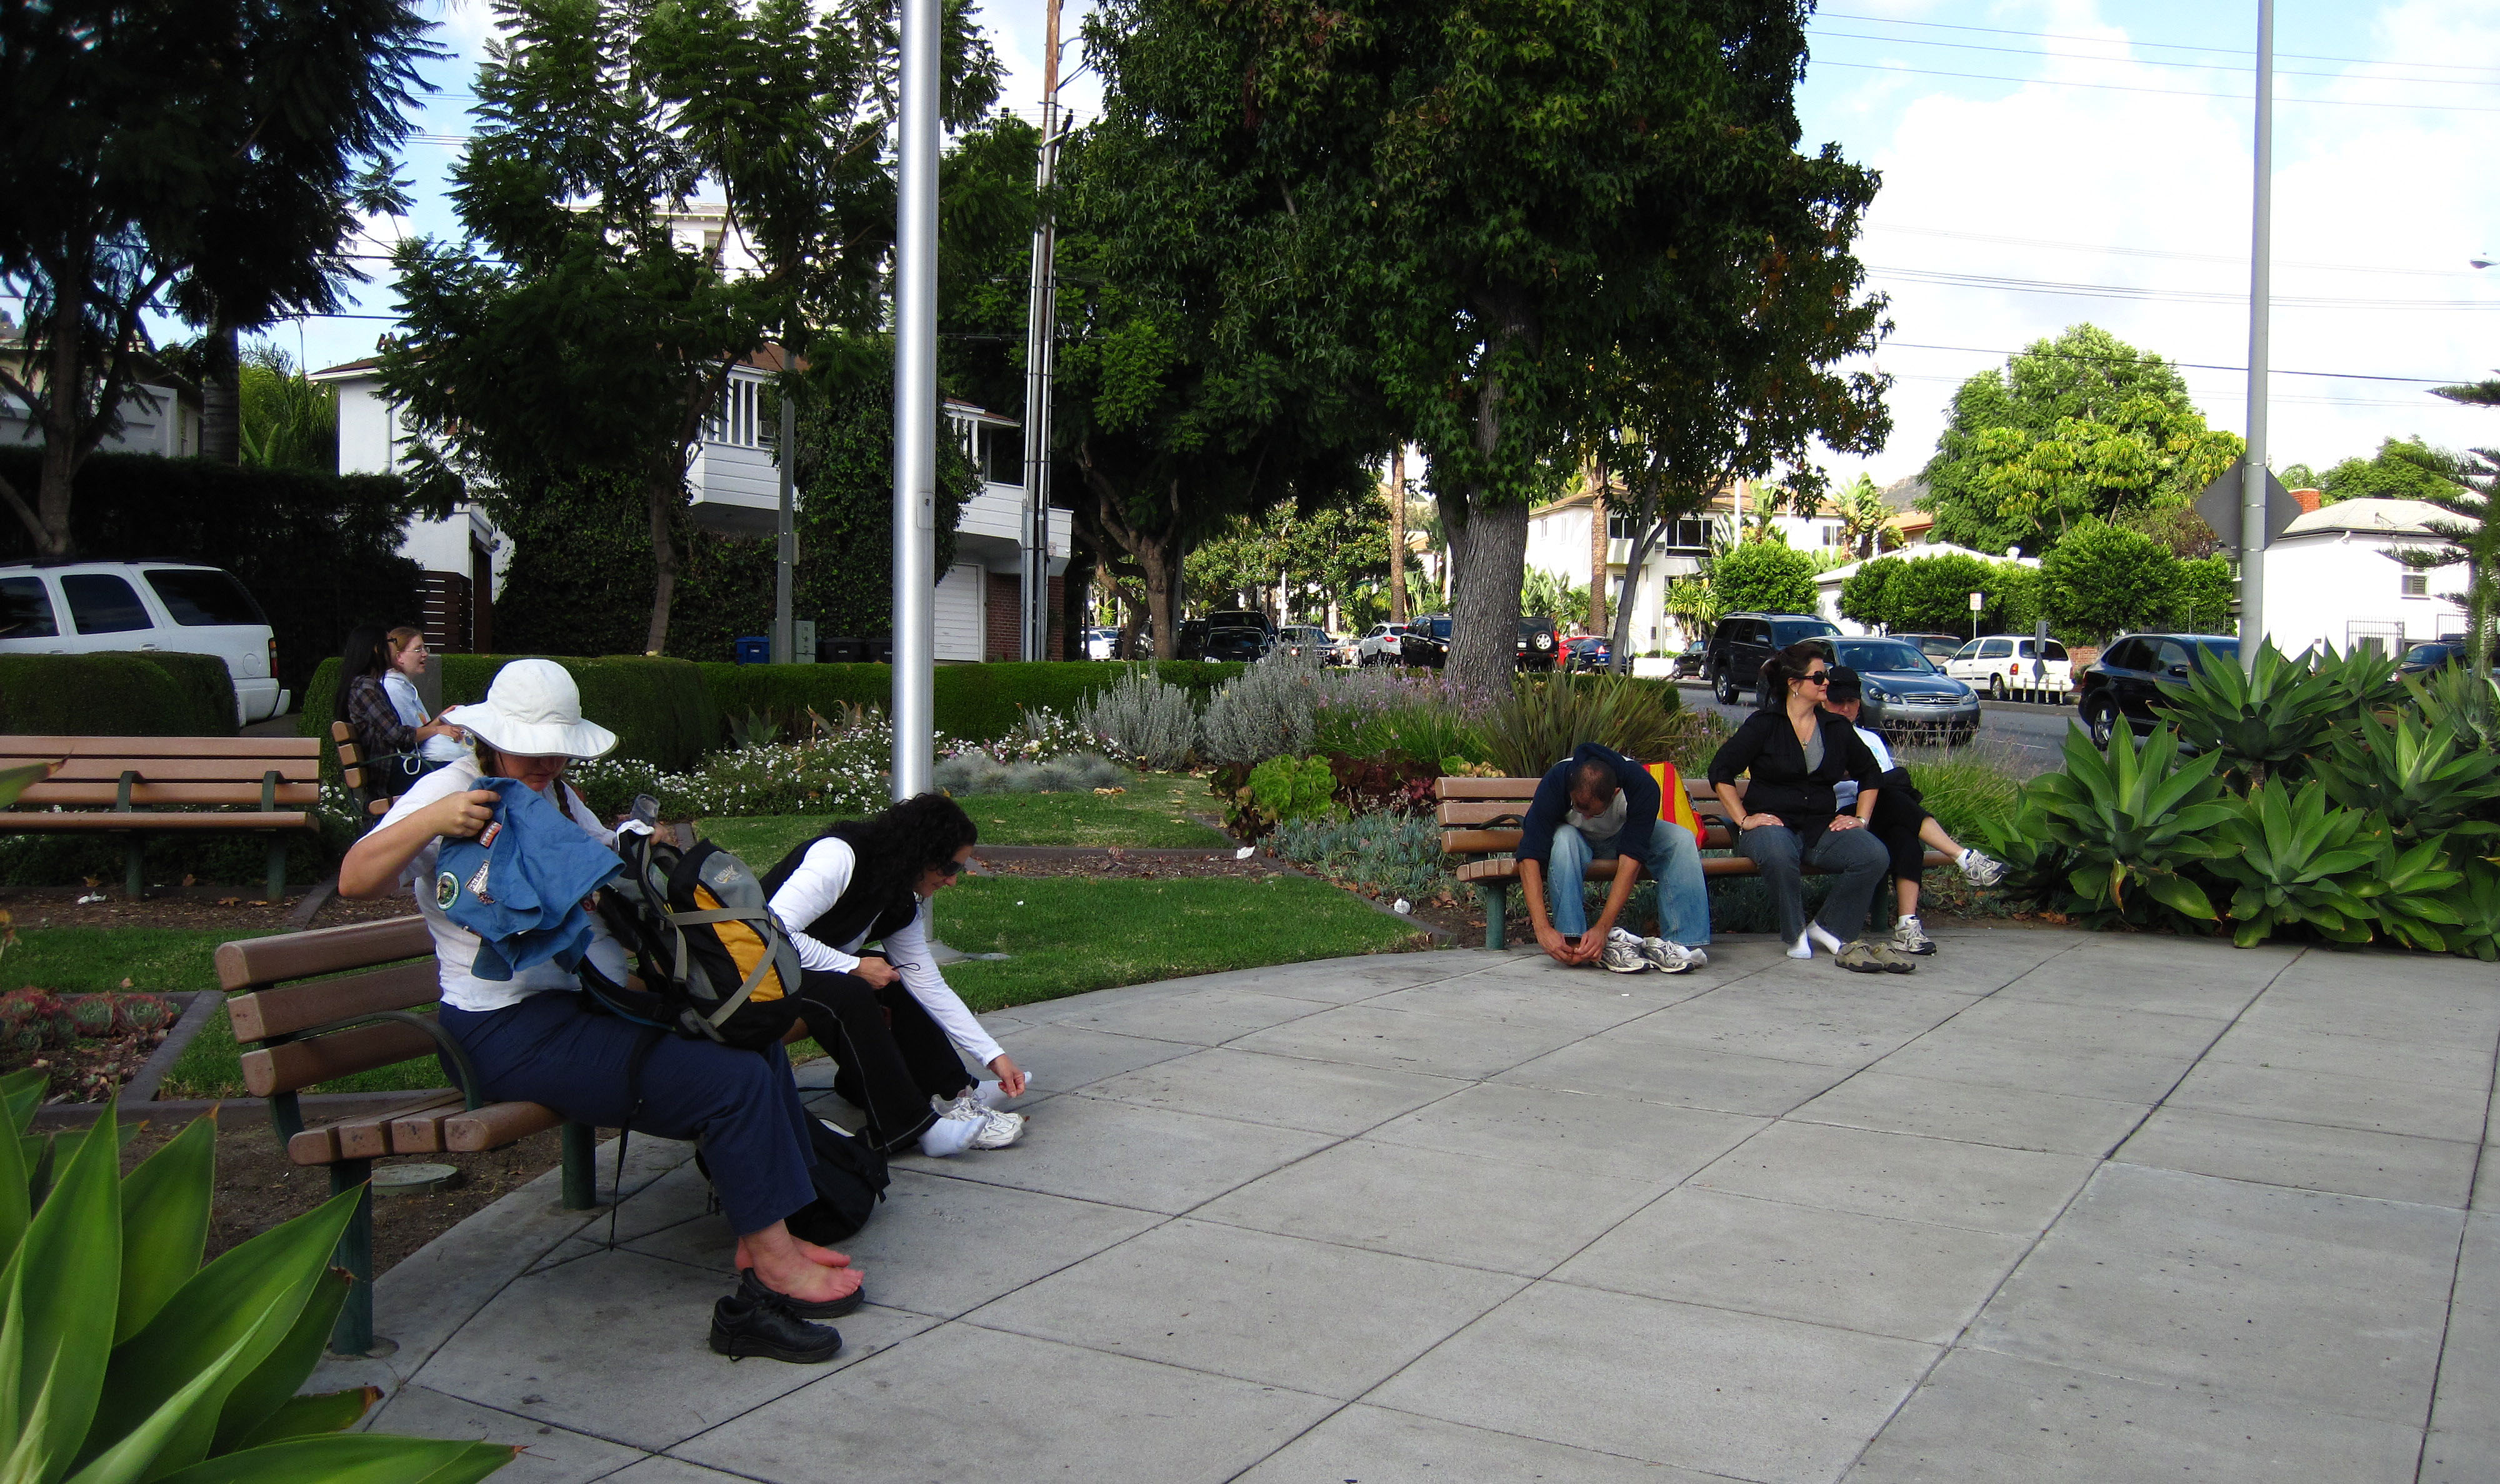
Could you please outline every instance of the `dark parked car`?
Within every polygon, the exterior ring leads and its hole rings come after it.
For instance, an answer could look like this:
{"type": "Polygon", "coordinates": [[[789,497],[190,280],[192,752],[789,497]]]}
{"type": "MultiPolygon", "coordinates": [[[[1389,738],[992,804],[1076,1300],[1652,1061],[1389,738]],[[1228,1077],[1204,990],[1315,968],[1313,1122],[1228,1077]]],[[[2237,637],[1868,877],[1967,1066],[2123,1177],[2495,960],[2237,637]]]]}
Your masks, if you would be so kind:
{"type": "Polygon", "coordinates": [[[1550,671],[1556,669],[1562,658],[1562,638],[1552,619],[1543,617],[1524,617],[1520,620],[1516,648],[1516,668],[1522,671],[1534,670],[1550,671]]]}
{"type": "Polygon", "coordinates": [[[1228,627],[1209,629],[1202,645],[1201,658],[1210,661],[1255,661],[1265,657],[1274,646],[1270,635],[1263,629],[1228,627]]]}
{"type": "Polygon", "coordinates": [[[1725,616],[1717,625],[1710,643],[1704,676],[1711,681],[1716,697],[1724,704],[1735,705],[1742,691],[1759,691],[1760,670],[1777,650],[1810,639],[1838,637],[1837,627],[1816,616],[1787,614],[1741,613],[1725,616]]]}
{"type": "Polygon", "coordinates": [[[2414,645],[2402,656],[2397,672],[2405,676],[2424,675],[2441,668],[2462,664],[2467,661],[2467,647],[2460,638],[2414,645]]]}
{"type": "Polygon", "coordinates": [[[1587,635],[1563,639],[1564,650],[1567,655],[1565,669],[1590,672],[1604,671],[1609,667],[1611,657],[1610,637],[1602,635],[1587,635]]]}
{"type": "Polygon", "coordinates": [[[2079,715],[2096,745],[2106,745],[2122,716],[2135,733],[2148,733],[2158,720],[2152,708],[2166,691],[2183,685],[2199,660],[2237,664],[2238,641],[2235,637],[2205,634],[2154,633],[2125,635],[2112,643],[2085,672],[2080,683],[2079,715]]]}
{"type": "Polygon", "coordinates": [[[1452,621],[1448,615],[1424,615],[1411,620],[1400,637],[1394,662],[1403,666],[1440,668],[1445,664],[1451,640],[1452,621]]]}
{"type": "Polygon", "coordinates": [[[1674,674],[1677,679],[1701,677],[1706,669],[1709,640],[1695,638],[1674,657],[1674,674]]]}
{"type": "Polygon", "coordinates": [[[1979,694],[1964,682],[1943,675],[1916,644],[1894,636],[1850,637],[1831,639],[1835,663],[1859,672],[1862,688],[1861,725],[1880,732],[1940,735],[1956,745],[1968,741],[1982,724],[1979,694]]]}

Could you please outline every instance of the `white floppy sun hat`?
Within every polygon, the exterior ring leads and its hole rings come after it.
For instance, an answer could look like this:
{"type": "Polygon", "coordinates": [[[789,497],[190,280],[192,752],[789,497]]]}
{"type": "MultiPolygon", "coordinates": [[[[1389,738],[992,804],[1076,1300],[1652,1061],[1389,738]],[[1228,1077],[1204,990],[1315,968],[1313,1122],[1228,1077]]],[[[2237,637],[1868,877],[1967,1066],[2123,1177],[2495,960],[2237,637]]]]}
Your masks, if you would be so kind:
{"type": "Polygon", "coordinates": [[[543,658],[511,661],[498,672],[483,702],[448,709],[442,719],[465,728],[503,754],[523,757],[563,756],[586,759],[604,756],[617,744],[616,734],[582,718],[578,686],[566,669],[543,658]]]}

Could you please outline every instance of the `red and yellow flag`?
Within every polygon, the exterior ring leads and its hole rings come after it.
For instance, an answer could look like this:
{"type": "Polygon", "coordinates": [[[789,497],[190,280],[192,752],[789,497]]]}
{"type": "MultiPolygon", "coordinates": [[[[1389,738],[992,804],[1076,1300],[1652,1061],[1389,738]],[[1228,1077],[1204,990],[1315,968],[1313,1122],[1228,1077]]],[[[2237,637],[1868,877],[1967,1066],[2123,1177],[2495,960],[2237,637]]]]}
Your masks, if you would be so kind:
{"type": "Polygon", "coordinates": [[[1660,819],[1685,827],[1692,832],[1697,844],[1704,839],[1705,828],[1694,808],[1676,767],[1671,761],[1644,763],[1645,768],[1658,783],[1661,790],[1660,819]]]}

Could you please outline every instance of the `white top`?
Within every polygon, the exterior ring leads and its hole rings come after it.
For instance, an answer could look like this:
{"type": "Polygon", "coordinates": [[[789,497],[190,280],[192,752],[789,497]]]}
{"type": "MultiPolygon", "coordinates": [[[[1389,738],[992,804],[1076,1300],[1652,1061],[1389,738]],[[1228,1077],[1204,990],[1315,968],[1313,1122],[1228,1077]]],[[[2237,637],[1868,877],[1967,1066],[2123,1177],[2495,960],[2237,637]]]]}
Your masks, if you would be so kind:
{"type": "MultiPolygon", "coordinates": [[[[1885,741],[1878,733],[1866,727],[1852,727],[1874,758],[1880,772],[1890,772],[1895,764],[1885,741]]],[[[1834,784],[1835,802],[1841,810],[1853,809],[1859,786],[1852,779],[1843,779],[1834,784]]]]}
{"type": "MultiPolygon", "coordinates": [[[[385,671],[381,681],[384,693],[402,723],[412,727],[422,727],[435,720],[427,712],[411,680],[402,671],[392,668],[385,671]]],[[[428,760],[446,763],[467,755],[469,750],[456,738],[438,734],[423,739],[419,752],[428,760]]]]}
{"type": "MultiPolygon", "coordinates": [[[[865,945],[872,923],[846,944],[832,946],[808,936],[803,929],[830,910],[849,885],[858,861],[851,846],[840,838],[827,837],[810,847],[798,868],[773,896],[770,905],[798,950],[804,969],[846,973],[859,965],[855,951],[865,945]]],[[[897,968],[901,981],[960,1049],[984,1068],[1004,1052],[938,972],[929,946],[929,903],[923,898],[911,922],[883,939],[884,952],[897,968]]]]}
{"type": "MultiPolygon", "coordinates": [[[[458,924],[436,903],[433,888],[441,841],[429,840],[400,874],[432,930],[436,945],[443,1002],[465,1011],[483,1012],[506,1008],[539,992],[579,989],[576,974],[549,961],[519,972],[510,981],[482,981],[470,972],[481,942],[476,934],[458,924]]],[[[474,756],[466,755],[418,780],[393,806],[377,827],[384,827],[446,796],[476,788],[481,775],[474,756]]],[[[594,936],[589,954],[594,964],[613,982],[621,983],[629,968],[626,952],[595,915],[590,919],[594,936]]],[[[613,849],[616,836],[599,825],[596,817],[577,793],[559,782],[570,803],[575,823],[602,844],[613,849]]]]}

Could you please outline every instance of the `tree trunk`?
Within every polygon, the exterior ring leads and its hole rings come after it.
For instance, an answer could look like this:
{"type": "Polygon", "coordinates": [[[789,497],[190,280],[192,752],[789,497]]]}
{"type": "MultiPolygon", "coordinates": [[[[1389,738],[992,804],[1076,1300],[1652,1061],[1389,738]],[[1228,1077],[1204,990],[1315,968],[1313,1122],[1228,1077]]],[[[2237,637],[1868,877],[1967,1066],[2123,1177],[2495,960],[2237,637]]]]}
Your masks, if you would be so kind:
{"type": "Polygon", "coordinates": [[[655,582],[653,603],[646,638],[645,654],[655,656],[665,653],[674,584],[679,563],[674,542],[673,514],[683,499],[682,464],[673,464],[670,478],[652,477],[647,488],[655,582]]]}
{"type": "Polygon", "coordinates": [[[1529,506],[1515,502],[1471,510],[1463,554],[1454,553],[1451,648],[1445,679],[1468,693],[1486,695],[1507,695],[1516,666],[1516,650],[1529,506]]]}
{"type": "Polygon", "coordinates": [[[1637,582],[1646,555],[1663,527],[1657,519],[1658,482],[1653,477],[1643,490],[1634,526],[1635,539],[1628,555],[1627,569],[1616,610],[1610,647],[1609,670],[1620,675],[1629,673],[1629,628],[1638,594],[1637,582]]]}
{"type": "Polygon", "coordinates": [[[1404,623],[1408,617],[1404,565],[1406,553],[1404,446],[1402,439],[1393,452],[1391,465],[1389,583],[1391,623],[1404,623]]]}
{"type": "MultiPolygon", "coordinates": [[[[40,526],[35,532],[40,559],[66,560],[76,553],[70,527],[74,479],[86,451],[81,447],[84,383],[80,336],[86,302],[64,283],[56,283],[57,302],[50,329],[49,385],[45,390],[46,423],[38,508],[40,526]]],[[[107,376],[101,394],[109,400],[117,390],[107,376]]],[[[100,416],[112,411],[108,403],[100,416]]]]}
{"type": "Polygon", "coordinates": [[[1168,536],[1140,535],[1131,550],[1143,573],[1147,608],[1153,634],[1155,653],[1158,660],[1179,658],[1178,635],[1182,581],[1176,540],[1168,536]]]}
{"type": "Polygon", "coordinates": [[[229,467],[241,464],[241,434],[239,335],[236,327],[219,316],[207,332],[202,385],[201,458],[229,467]]]}
{"type": "Polygon", "coordinates": [[[1589,607],[1586,624],[1589,634],[1607,632],[1605,591],[1609,538],[1608,474],[1601,461],[1594,465],[1593,481],[1591,554],[1592,568],[1589,586],[1589,607]]]}
{"type": "Polygon", "coordinates": [[[1443,531],[1443,553],[1440,600],[1443,613],[1455,613],[1460,571],[1464,565],[1464,554],[1469,533],[1467,525],[1470,508],[1464,492],[1451,492],[1436,495],[1435,503],[1443,531]]]}

